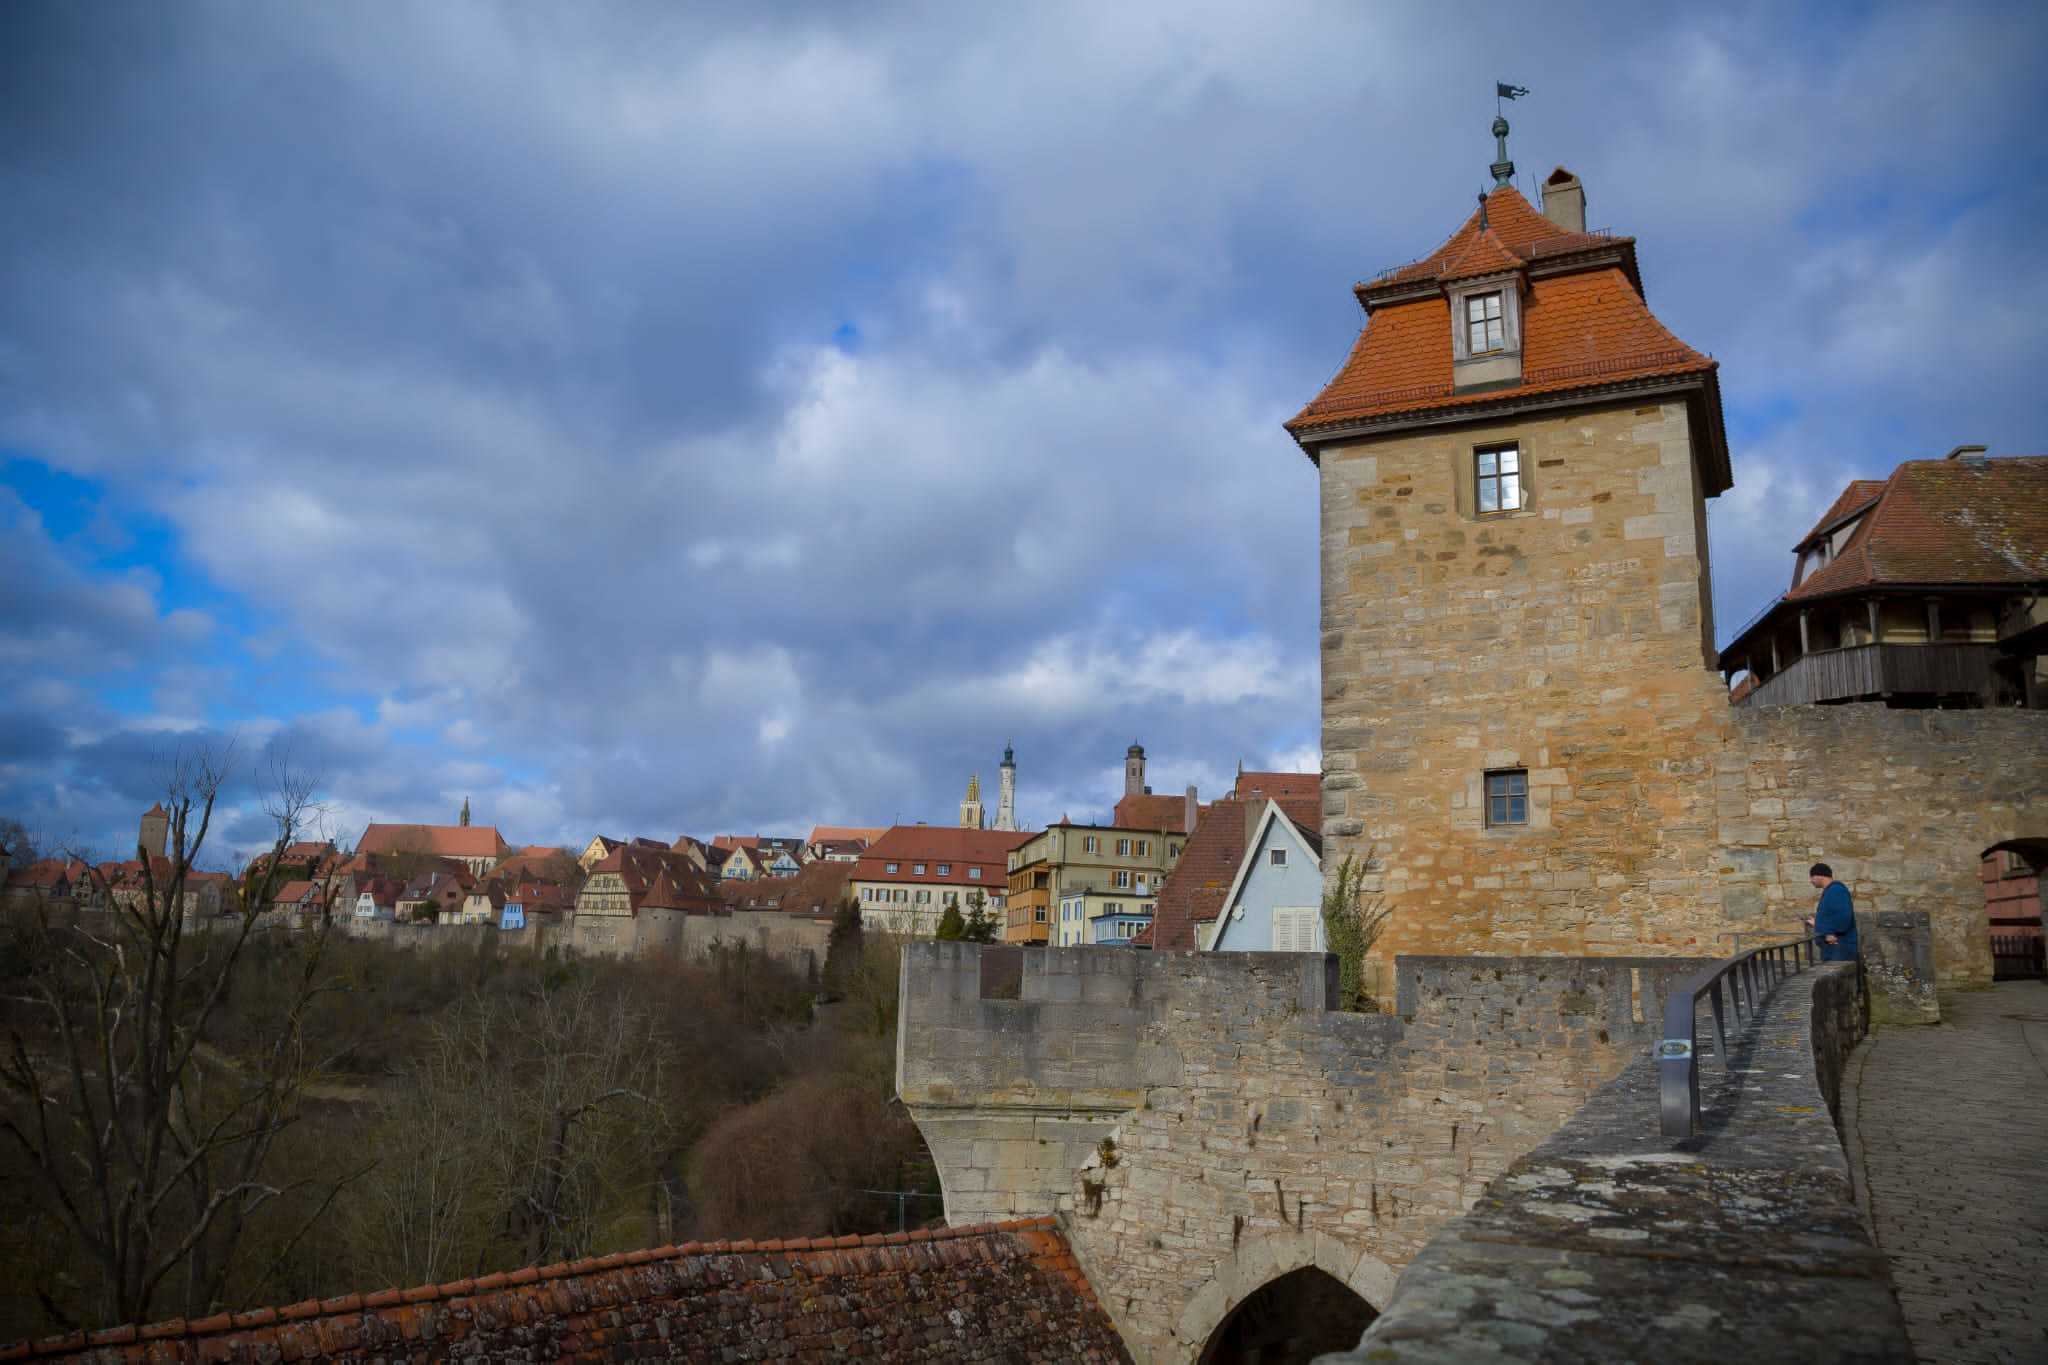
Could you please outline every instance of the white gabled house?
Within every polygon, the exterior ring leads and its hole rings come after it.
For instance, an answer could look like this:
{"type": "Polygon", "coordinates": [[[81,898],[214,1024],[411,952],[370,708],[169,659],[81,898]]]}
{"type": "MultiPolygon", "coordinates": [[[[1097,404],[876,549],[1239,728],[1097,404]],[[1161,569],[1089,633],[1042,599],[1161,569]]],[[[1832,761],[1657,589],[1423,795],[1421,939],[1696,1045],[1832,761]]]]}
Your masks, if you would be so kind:
{"type": "Polygon", "coordinates": [[[1321,918],[1323,882],[1320,834],[1304,830],[1288,817],[1277,802],[1269,799],[1246,843],[1246,851],[1226,896],[1206,948],[1213,951],[1267,951],[1320,952],[1328,950],[1321,918]]]}

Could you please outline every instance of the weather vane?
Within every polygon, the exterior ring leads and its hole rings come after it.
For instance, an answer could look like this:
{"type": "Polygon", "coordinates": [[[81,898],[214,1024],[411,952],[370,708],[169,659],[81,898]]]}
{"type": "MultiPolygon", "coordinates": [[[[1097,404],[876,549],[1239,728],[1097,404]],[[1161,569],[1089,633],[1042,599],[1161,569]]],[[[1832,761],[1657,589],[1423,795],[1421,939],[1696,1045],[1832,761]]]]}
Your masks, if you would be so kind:
{"type": "Polygon", "coordinates": [[[1497,141],[1497,158],[1490,168],[1497,188],[1511,185],[1515,169],[1514,164],[1508,157],[1506,141],[1510,126],[1500,110],[1500,101],[1517,99],[1530,93],[1527,88],[1500,82],[1496,82],[1496,102],[1497,114],[1491,129],[1497,141]]]}

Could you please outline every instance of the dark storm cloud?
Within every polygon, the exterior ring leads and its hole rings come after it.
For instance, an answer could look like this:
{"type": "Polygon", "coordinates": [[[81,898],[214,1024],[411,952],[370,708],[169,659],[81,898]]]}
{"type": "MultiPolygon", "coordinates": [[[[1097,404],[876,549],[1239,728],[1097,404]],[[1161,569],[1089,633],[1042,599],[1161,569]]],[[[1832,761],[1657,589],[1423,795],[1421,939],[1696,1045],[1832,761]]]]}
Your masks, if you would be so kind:
{"type": "MultiPolygon", "coordinates": [[[[1784,546],[1845,479],[1973,437],[2007,450],[2038,442],[2039,274],[2009,270],[2043,195],[2021,168],[2043,20],[2030,9],[1615,14],[1553,7],[1452,20],[1439,10],[1152,6],[815,8],[13,4],[0,11],[0,444],[119,487],[173,523],[193,561],[286,628],[267,648],[321,663],[351,707],[280,698],[242,718],[251,742],[290,744],[336,794],[335,819],[446,818],[465,795],[516,839],[947,817],[967,775],[1017,743],[1029,817],[1106,807],[1124,744],[1145,741],[1162,790],[1226,781],[1233,763],[1315,759],[1316,556],[1314,474],[1277,427],[1335,369],[1360,322],[1348,282],[1429,251],[1460,220],[1491,159],[1489,82],[1523,80],[1513,151],[1526,173],[1565,161],[1587,179],[1594,221],[1638,235],[1652,305],[1682,337],[1722,357],[1739,485],[1711,514],[1722,622],[1738,621],[1780,585],[1784,546]]],[[[89,759],[126,800],[133,757],[79,683],[109,651],[145,641],[153,725],[220,725],[205,701],[252,686],[206,619],[166,613],[153,584],[86,575],[31,547],[6,562],[0,656],[44,733],[80,731],[59,761],[42,748],[7,767],[0,798],[40,800],[89,759]]]]}

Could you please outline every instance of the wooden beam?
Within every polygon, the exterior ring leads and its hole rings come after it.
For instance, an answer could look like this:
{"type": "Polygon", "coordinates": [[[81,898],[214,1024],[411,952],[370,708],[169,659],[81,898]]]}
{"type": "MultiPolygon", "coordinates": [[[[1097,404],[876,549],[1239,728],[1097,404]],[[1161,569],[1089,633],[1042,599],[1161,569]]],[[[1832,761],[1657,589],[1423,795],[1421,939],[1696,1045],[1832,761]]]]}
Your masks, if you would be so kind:
{"type": "Polygon", "coordinates": [[[1870,643],[1882,643],[1880,603],[1878,598],[1874,596],[1867,600],[1869,626],[1871,638],[1870,643]]]}
{"type": "Polygon", "coordinates": [[[1798,615],[1798,622],[1801,651],[1802,655],[1811,654],[1809,626],[1809,610],[1802,608],[1798,615]]]}
{"type": "Polygon", "coordinates": [[[1929,598],[1926,605],[1928,643],[1937,643],[1941,637],[1940,607],[1938,599],[1929,598]]]}

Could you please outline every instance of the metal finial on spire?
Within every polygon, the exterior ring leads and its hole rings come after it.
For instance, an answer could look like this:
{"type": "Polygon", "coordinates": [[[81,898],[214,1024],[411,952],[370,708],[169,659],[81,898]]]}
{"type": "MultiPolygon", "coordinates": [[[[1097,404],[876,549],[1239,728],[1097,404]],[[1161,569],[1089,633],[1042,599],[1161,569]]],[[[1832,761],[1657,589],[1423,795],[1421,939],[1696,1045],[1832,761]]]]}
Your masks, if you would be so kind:
{"type": "Polygon", "coordinates": [[[1491,130],[1497,142],[1496,159],[1490,168],[1497,188],[1509,186],[1512,182],[1515,167],[1507,152],[1507,137],[1511,127],[1500,111],[1500,101],[1516,99],[1529,93],[1526,87],[1496,82],[1497,114],[1491,130]]]}

